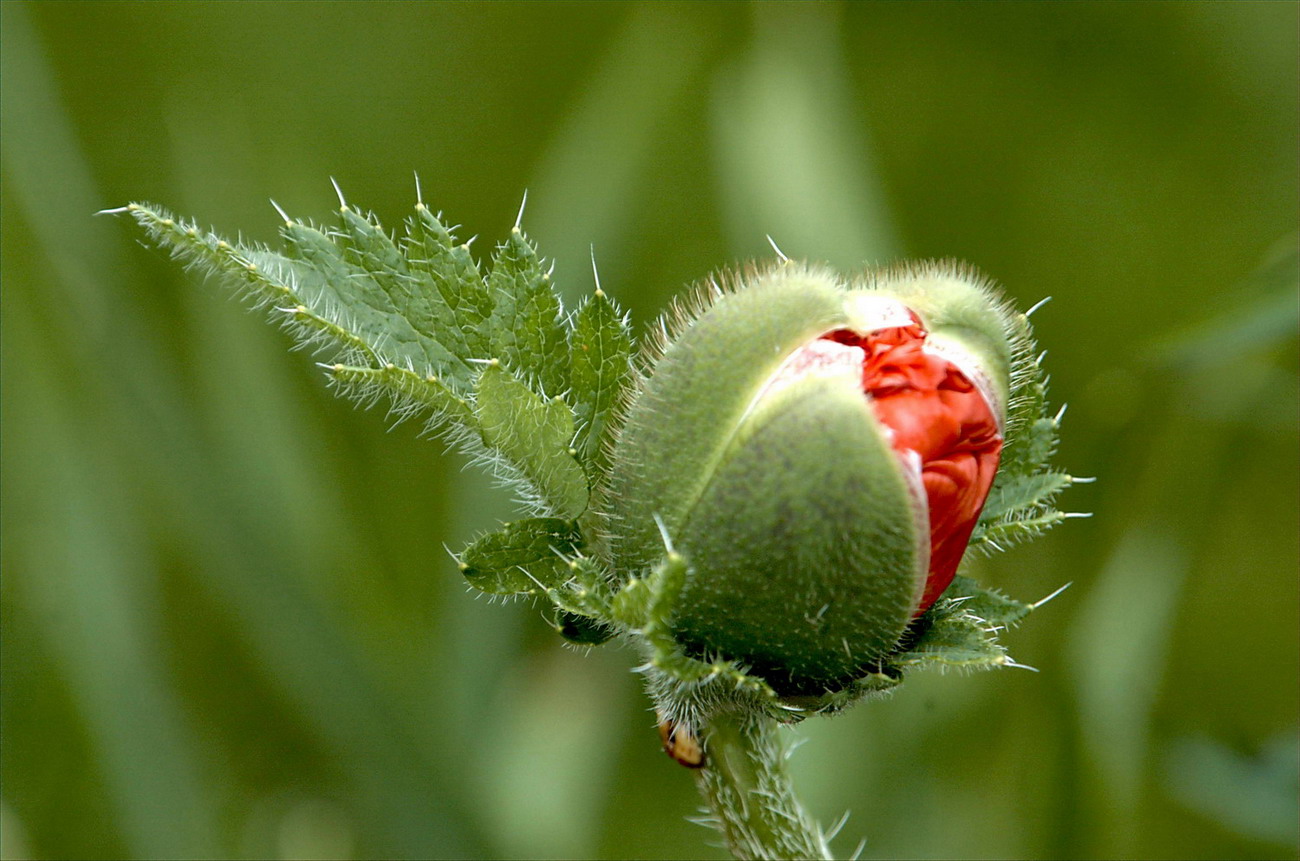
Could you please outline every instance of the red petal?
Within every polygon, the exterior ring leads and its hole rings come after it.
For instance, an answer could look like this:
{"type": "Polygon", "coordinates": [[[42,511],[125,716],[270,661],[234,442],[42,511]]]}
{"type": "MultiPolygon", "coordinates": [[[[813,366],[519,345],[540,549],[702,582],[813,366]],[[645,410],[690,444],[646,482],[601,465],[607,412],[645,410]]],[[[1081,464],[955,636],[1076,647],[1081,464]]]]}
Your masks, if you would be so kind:
{"type": "Polygon", "coordinates": [[[893,432],[892,445],[898,452],[912,450],[920,456],[929,512],[931,553],[928,580],[916,614],[924,612],[951,583],[992,484],[1003,443],[994,411],[979,390],[952,361],[924,350],[927,333],[917,320],[913,325],[879,330],[864,336],[843,329],[826,335],[826,339],[863,348],[866,356],[863,366],[863,389],[870,397],[878,419],[893,432]]]}

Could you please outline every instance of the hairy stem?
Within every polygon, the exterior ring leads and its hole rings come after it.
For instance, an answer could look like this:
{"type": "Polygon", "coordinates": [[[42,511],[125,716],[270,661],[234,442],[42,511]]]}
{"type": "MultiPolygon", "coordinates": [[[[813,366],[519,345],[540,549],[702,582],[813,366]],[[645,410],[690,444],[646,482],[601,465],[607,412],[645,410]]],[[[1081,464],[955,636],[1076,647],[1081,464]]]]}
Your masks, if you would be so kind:
{"type": "Polygon", "coordinates": [[[826,838],[796,799],[786,766],[787,751],[778,736],[779,725],[769,717],[733,711],[716,714],[706,729],[707,765],[698,772],[698,785],[732,854],[739,859],[830,859],[826,838]]]}

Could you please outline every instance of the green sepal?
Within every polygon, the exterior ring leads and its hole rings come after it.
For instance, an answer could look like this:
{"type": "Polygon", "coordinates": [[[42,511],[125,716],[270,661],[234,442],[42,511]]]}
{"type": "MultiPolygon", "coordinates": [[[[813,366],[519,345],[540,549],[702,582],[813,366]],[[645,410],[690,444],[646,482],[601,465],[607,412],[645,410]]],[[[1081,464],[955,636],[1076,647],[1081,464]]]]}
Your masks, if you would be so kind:
{"type": "Polygon", "coordinates": [[[498,364],[494,363],[484,369],[479,379],[475,403],[475,411],[483,444],[501,455],[512,469],[526,481],[552,515],[573,520],[586,509],[588,498],[587,479],[571,448],[575,428],[573,412],[558,396],[544,401],[526,385],[498,364]]]}
{"type": "MultiPolygon", "coordinates": [[[[648,594],[639,633],[649,647],[650,659],[645,669],[648,680],[657,675],[659,682],[651,685],[652,689],[671,679],[671,685],[679,690],[692,689],[691,699],[715,699],[725,690],[726,695],[774,699],[775,694],[767,682],[743,669],[738,662],[718,656],[706,661],[686,654],[674,633],[674,619],[681,604],[681,597],[692,567],[681,554],[670,550],[644,580],[632,582],[645,585],[648,594]]],[[[659,695],[654,693],[656,701],[664,705],[659,695]]]]}
{"type": "Polygon", "coordinates": [[[567,398],[575,413],[578,431],[574,445],[583,461],[592,465],[592,475],[602,475],[608,464],[607,429],[611,416],[620,403],[631,376],[632,339],[627,321],[608,297],[599,289],[575,311],[569,336],[570,388],[567,398]]]}
{"type": "Polygon", "coordinates": [[[566,610],[561,610],[556,623],[556,631],[572,644],[590,646],[603,644],[617,635],[617,630],[606,622],[566,610]]]}
{"type": "Polygon", "coordinates": [[[460,568],[468,583],[481,591],[501,595],[525,594],[540,595],[559,587],[571,576],[570,556],[578,552],[582,540],[573,522],[558,518],[531,518],[504,524],[500,530],[483,535],[467,546],[460,556],[460,568]]]}
{"type": "Polygon", "coordinates": [[[738,430],[734,443],[675,540],[698,574],[688,580],[672,624],[689,653],[704,656],[716,654],[745,663],[781,693],[818,691],[848,684],[863,666],[889,653],[909,620],[925,576],[920,510],[895,456],[852,375],[807,377],[763,398],[738,430]]]}
{"type": "Polygon", "coordinates": [[[1002,300],[991,282],[977,271],[956,261],[942,260],[904,263],[870,273],[866,282],[869,289],[897,298],[919,317],[932,338],[959,343],[976,358],[986,381],[992,388],[1004,413],[1008,408],[1015,366],[1020,348],[1016,317],[1002,300]]]}
{"type": "Polygon", "coordinates": [[[642,572],[657,564],[665,549],[655,517],[674,535],[703,492],[750,403],[784,359],[808,341],[844,322],[843,289],[826,273],[788,266],[762,272],[740,291],[720,295],[667,346],[630,408],[620,430],[610,475],[610,497],[618,507],[619,520],[611,547],[616,564],[624,570],[642,572]]]}
{"type": "Polygon", "coordinates": [[[487,283],[493,302],[488,328],[491,339],[492,356],[541,395],[551,397],[561,395],[569,387],[569,361],[567,339],[558,296],[533,245],[516,225],[506,240],[497,249],[487,283]]]}

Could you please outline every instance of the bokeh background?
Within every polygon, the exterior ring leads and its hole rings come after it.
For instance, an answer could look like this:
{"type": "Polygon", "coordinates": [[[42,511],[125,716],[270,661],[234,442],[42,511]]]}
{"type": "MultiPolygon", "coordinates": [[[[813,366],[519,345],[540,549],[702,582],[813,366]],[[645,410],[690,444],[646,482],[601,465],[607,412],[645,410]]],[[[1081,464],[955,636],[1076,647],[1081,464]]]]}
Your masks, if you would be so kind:
{"type": "Polygon", "coordinates": [[[571,301],[590,289],[593,248],[603,285],[645,326],[680,286],[732,261],[769,256],[767,233],[789,254],[852,268],[902,257],[958,255],[997,277],[1021,306],[1054,296],[1035,317],[1058,403],[1070,402],[1060,463],[1099,482],[1069,491],[1067,507],[1096,514],[977,567],[979,577],[1027,600],[1075,584],[1005,641],[1030,671],[914,676],[896,696],[798,729],[797,784],[823,822],[853,812],[835,848],[846,855],[866,836],[865,857],[1297,857],[1298,676],[1297,5],[1293,3],[886,4],[4,3],[3,20],[3,604],[1,852],[5,857],[724,857],[708,831],[686,821],[698,804],[690,775],[663,756],[627,652],[564,650],[536,607],[492,604],[467,593],[447,552],[510,513],[509,500],[437,443],[331,397],[314,363],[257,315],[142,244],[129,221],[91,214],[135,199],[162,203],[227,232],[274,241],[272,197],[297,217],[329,218],[334,176],[351,199],[396,225],[414,203],[414,178],[485,255],[508,231],[527,188],[526,223],[571,301]]]}

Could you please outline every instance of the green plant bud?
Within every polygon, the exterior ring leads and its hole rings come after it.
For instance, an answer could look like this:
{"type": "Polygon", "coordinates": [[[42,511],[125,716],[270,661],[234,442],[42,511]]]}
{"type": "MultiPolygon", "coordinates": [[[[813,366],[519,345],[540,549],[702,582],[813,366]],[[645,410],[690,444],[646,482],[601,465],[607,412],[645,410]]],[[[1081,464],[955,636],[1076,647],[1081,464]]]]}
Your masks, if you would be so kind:
{"type": "Polygon", "coordinates": [[[746,274],[732,289],[719,290],[694,313],[682,311],[623,417],[604,507],[612,525],[611,550],[617,568],[646,572],[673,546],[690,567],[671,614],[673,636],[688,656],[737,660],[784,695],[841,689],[894,649],[911,620],[932,603],[952,577],[990,485],[1000,449],[1011,362],[1006,313],[971,274],[939,265],[879,274],[867,282],[849,285],[825,271],[789,265],[746,274]],[[867,358],[887,354],[870,339],[876,331],[921,333],[895,349],[920,356],[919,372],[945,374],[964,386],[968,418],[957,417],[959,447],[929,455],[927,446],[954,418],[946,400],[889,400],[897,386],[867,358]]]}

